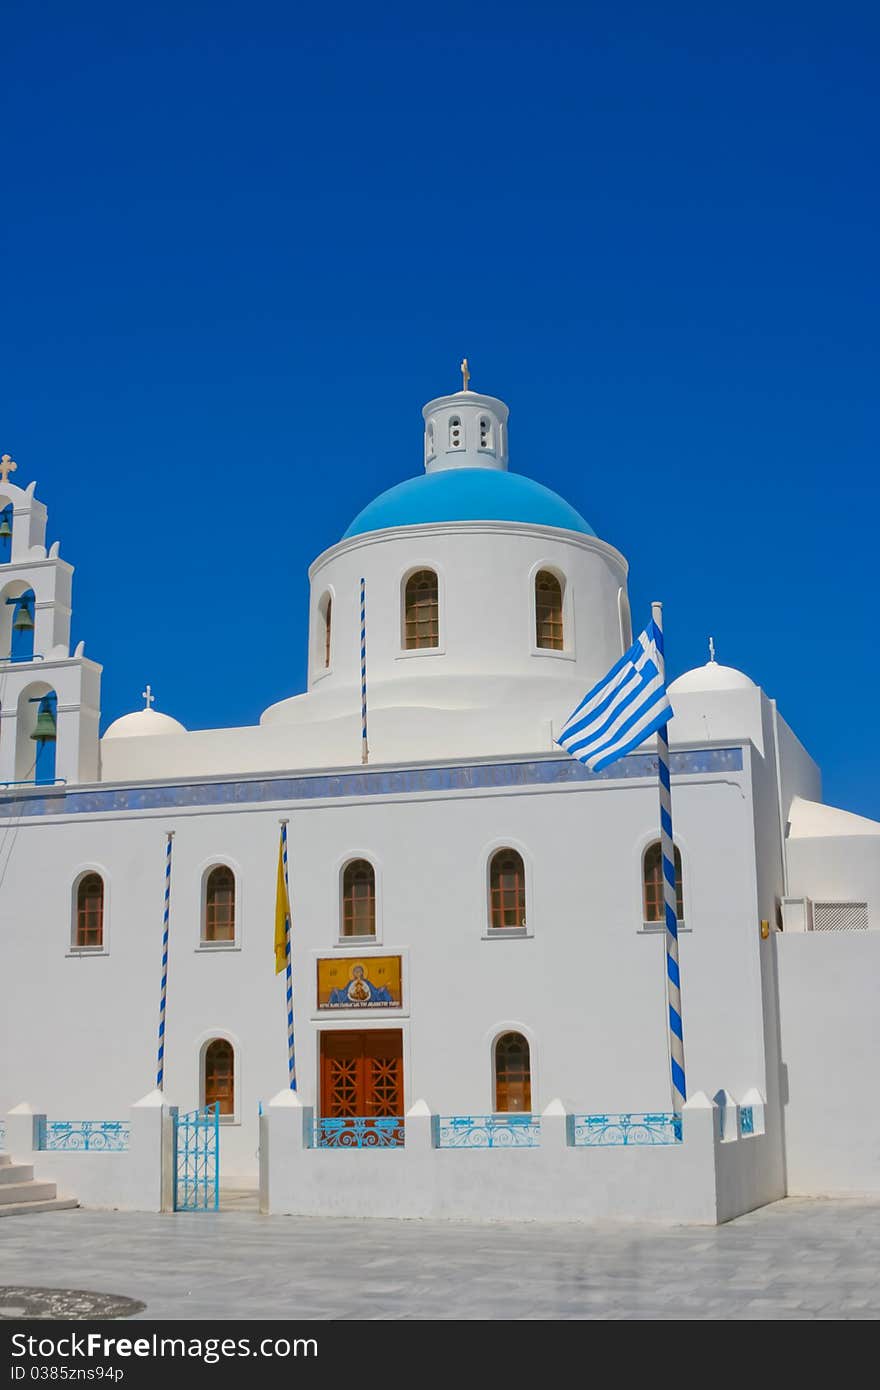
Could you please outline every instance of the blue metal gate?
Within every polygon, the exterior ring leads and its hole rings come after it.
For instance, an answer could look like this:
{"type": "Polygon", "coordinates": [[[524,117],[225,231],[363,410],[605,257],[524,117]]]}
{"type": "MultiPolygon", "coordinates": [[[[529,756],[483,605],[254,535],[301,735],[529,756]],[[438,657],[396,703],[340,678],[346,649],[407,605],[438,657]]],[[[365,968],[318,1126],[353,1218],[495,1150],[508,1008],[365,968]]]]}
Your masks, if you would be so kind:
{"type": "Polygon", "coordinates": [[[174,1211],[192,1211],[217,1210],[219,1203],[219,1102],[174,1118],[175,1166],[174,1211]]]}

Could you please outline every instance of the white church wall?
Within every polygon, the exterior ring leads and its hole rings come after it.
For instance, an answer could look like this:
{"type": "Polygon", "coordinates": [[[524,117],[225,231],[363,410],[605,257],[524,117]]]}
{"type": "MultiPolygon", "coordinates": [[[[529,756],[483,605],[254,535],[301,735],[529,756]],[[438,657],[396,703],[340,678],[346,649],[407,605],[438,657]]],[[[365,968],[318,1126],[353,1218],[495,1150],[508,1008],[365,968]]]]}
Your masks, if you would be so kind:
{"type": "Polygon", "coordinates": [[[772,938],[778,962],[782,1052],[786,1089],[784,1113],[788,1193],[793,1195],[880,1192],[880,1115],[876,1093],[876,1060],[880,1052],[880,932],[781,933],[772,938]]]}
{"type": "MultiPolygon", "coordinates": [[[[622,654],[617,592],[626,585],[627,563],[616,549],[594,537],[547,527],[497,522],[470,522],[415,526],[354,537],[327,550],[311,567],[310,688],[319,676],[323,689],[360,685],[360,578],[366,578],[368,670],[371,683],[468,674],[477,681],[499,674],[530,675],[550,679],[561,674],[587,690],[622,654]],[[440,648],[405,651],[402,629],[402,587],[407,575],[424,568],[436,570],[440,583],[440,648]],[[541,566],[559,571],[574,595],[564,652],[535,651],[533,587],[535,573],[541,566]],[[332,619],[332,671],[322,674],[314,631],[319,601],[331,585],[335,596],[332,619]]],[[[284,718],[284,702],[264,714],[264,720],[284,718]]]]}
{"type": "MultiPolygon", "coordinates": [[[[424,1093],[446,1113],[485,1113],[493,1109],[491,1044],[499,1032],[518,1027],[533,1039],[533,1106],[539,1109],[557,1094],[582,1111],[668,1109],[663,933],[643,930],[640,853],[656,832],[657,786],[649,780],[531,787],[221,809],[209,807],[22,822],[0,914],[8,955],[2,1027],[4,1054],[15,1058],[15,1069],[0,1081],[3,1106],[36,1094],[52,1119],[116,1118],[154,1075],[158,1006],[165,830],[175,828],[166,1054],[166,1095],[184,1111],[199,1104],[199,1054],[207,1038],[220,1035],[237,1040],[237,1123],[222,1124],[226,1174],[256,1172],[256,1106],[286,1083],[283,978],[273,976],[272,939],[279,814],[290,815],[298,1065],[302,1097],[316,1100],[319,1029],[347,1026],[399,1026],[404,1033],[405,1104],[424,1093]],[[404,953],[409,993],[402,1012],[370,1020],[315,1015],[315,955],[356,954],[338,935],[338,874],[343,856],[368,852],[382,878],[380,954],[404,953]],[[529,936],[486,939],[486,854],[504,841],[523,846],[531,867],[529,936]],[[200,946],[200,883],[213,859],[239,866],[239,939],[234,948],[200,946]],[[107,953],[77,954],[70,947],[72,884],[84,867],[102,867],[108,882],[107,953]]],[[[750,802],[741,775],[681,777],[675,791],[678,836],[684,858],[687,926],[680,940],[689,1089],[765,1089],[759,1014],[750,802]]]]}
{"type": "Polygon", "coordinates": [[[790,895],[818,901],[867,903],[869,928],[874,931],[880,930],[880,837],[865,835],[792,838],[788,842],[790,873],[790,895]]]}

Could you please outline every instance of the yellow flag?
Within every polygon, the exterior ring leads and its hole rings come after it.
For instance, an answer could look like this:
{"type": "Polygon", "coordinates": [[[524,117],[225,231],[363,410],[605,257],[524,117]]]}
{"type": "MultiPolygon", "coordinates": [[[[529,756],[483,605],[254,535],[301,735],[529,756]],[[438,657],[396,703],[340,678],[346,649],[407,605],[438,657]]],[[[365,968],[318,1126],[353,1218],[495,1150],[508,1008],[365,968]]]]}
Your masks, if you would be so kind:
{"type": "Polygon", "coordinates": [[[287,920],[290,914],[290,906],[284,869],[282,840],[279,844],[278,870],[276,896],[274,948],[275,946],[276,975],[286,969],[286,948],[287,920]]]}

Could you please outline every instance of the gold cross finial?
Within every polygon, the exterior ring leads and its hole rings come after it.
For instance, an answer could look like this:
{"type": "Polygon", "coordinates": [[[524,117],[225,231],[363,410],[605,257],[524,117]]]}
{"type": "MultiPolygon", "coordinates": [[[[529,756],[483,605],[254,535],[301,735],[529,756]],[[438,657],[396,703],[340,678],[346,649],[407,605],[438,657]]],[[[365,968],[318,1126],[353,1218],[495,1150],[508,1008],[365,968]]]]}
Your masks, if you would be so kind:
{"type": "Polygon", "coordinates": [[[17,464],[7,452],[0,459],[0,476],[4,485],[7,482],[9,473],[13,472],[17,470],[17,464]]]}
{"type": "Polygon", "coordinates": [[[465,356],[460,365],[460,369],[462,373],[463,381],[463,391],[467,391],[469,388],[470,373],[468,364],[468,360],[465,356]]]}

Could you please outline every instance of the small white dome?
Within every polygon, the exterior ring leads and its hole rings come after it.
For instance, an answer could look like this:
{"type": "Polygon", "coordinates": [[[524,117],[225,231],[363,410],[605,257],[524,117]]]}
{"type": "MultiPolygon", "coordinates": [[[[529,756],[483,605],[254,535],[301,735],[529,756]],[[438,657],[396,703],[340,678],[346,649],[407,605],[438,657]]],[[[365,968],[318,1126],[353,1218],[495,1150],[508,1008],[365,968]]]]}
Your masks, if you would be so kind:
{"type": "Polygon", "coordinates": [[[670,695],[686,693],[709,692],[756,688],[754,683],[747,675],[736,669],[711,660],[703,666],[687,671],[670,684],[668,688],[670,695]]]}
{"type": "Polygon", "coordinates": [[[113,722],[105,732],[103,738],[128,737],[136,737],[173,734],[186,732],[185,726],[175,719],[152,709],[143,709],[121,717],[113,722]]]}

